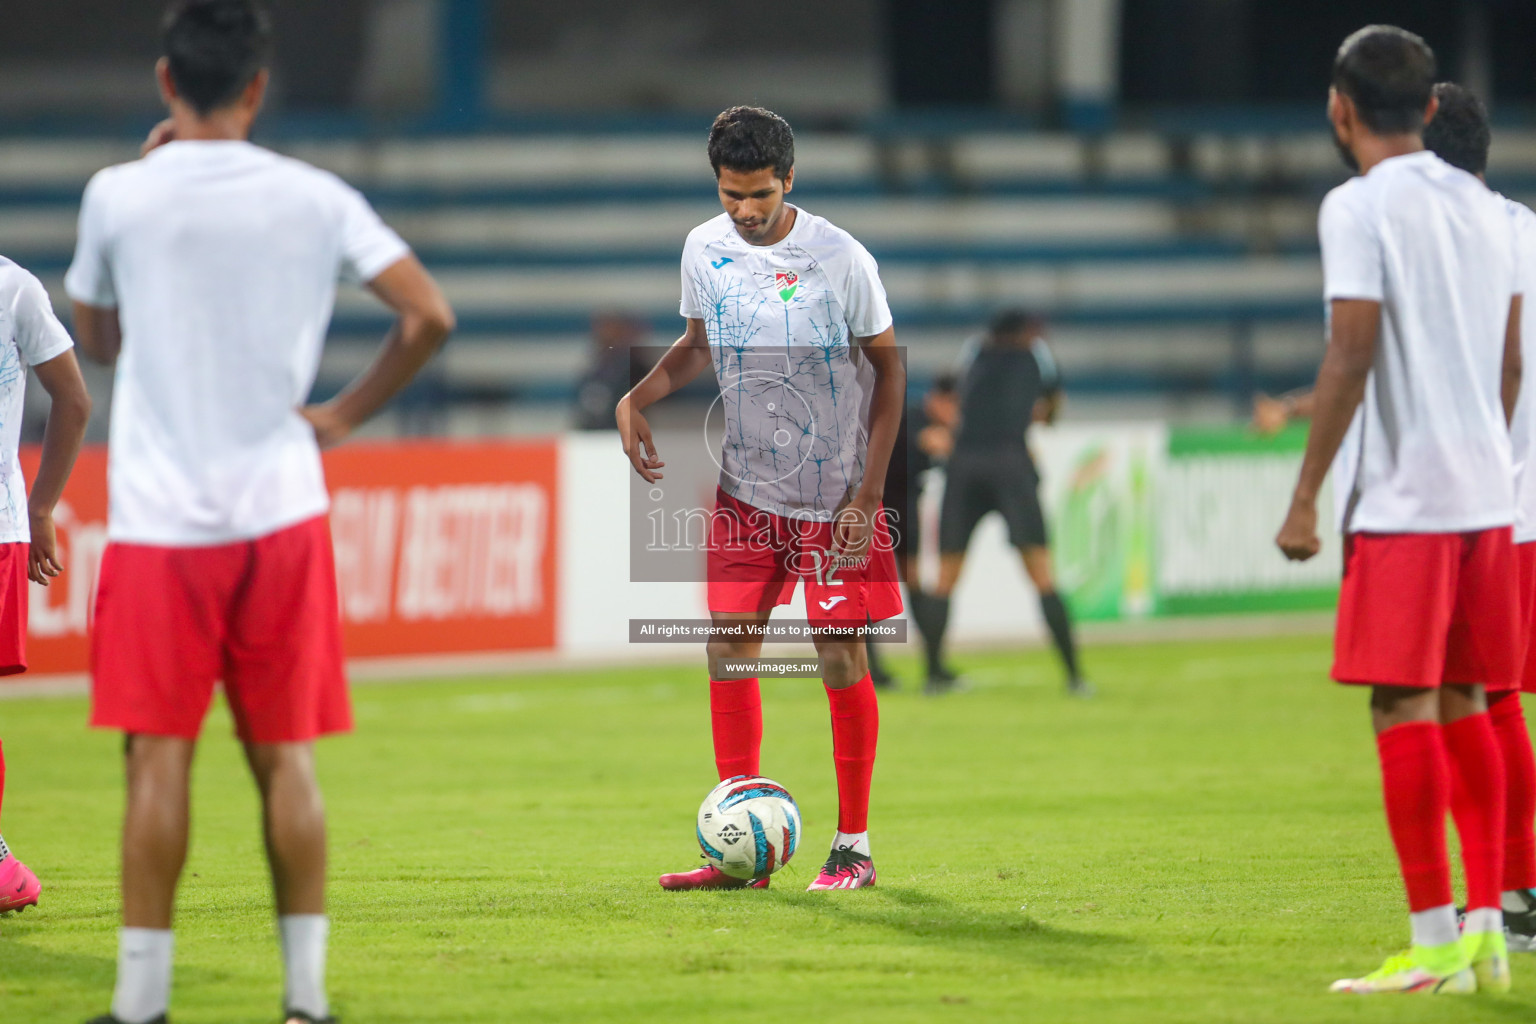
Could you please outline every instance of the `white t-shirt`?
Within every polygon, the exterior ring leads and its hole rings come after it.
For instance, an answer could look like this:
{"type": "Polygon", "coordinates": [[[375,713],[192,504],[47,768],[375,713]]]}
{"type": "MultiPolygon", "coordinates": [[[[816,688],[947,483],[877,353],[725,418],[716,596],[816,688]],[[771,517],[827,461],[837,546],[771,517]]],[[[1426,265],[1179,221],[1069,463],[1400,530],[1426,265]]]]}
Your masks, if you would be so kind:
{"type": "Polygon", "coordinates": [[[408,247],[380,219],[360,194],[330,174],[241,141],[172,142],[138,161],[100,171],[84,191],[76,256],[64,283],[73,300],[118,311],[124,341],[116,372],[109,450],[109,537],[116,541],[172,546],[212,545],[259,537],[328,511],[328,503],[317,440],[298,411],[313,386],[340,276],[367,282],[408,254],[408,247]]]}
{"type": "Polygon", "coordinates": [[[1536,466],[1531,463],[1536,457],[1536,396],[1532,393],[1536,388],[1536,213],[1523,204],[1506,199],[1505,203],[1515,228],[1523,287],[1517,289],[1525,296],[1522,306],[1521,333],[1524,379],[1510,427],[1515,473],[1516,515],[1514,536],[1516,543],[1536,542],[1536,466]]]}
{"type": "Polygon", "coordinates": [[[25,482],[19,461],[18,450],[28,368],[47,362],[67,352],[74,344],[56,316],[46,291],[34,276],[10,260],[0,257],[0,543],[29,542],[30,529],[25,482]]]}
{"type": "Polygon", "coordinates": [[[1381,302],[1380,330],[1365,394],[1333,467],[1341,531],[1430,533],[1472,531],[1513,524],[1515,512],[1511,448],[1501,402],[1502,359],[1509,309],[1519,270],[1513,227],[1502,199],[1476,178],[1426,151],[1392,158],[1333,190],[1323,202],[1319,220],[1326,299],[1360,299],[1381,302]]]}
{"type": "Polygon", "coordinates": [[[779,515],[827,521],[863,479],[874,373],[855,341],[881,334],[893,324],[875,260],[851,235],[820,217],[799,209],[789,234],[774,246],[754,246],[743,239],[725,213],[691,231],[683,250],[681,315],[704,320],[722,396],[723,435],[720,486],[728,495],[779,515]]]}

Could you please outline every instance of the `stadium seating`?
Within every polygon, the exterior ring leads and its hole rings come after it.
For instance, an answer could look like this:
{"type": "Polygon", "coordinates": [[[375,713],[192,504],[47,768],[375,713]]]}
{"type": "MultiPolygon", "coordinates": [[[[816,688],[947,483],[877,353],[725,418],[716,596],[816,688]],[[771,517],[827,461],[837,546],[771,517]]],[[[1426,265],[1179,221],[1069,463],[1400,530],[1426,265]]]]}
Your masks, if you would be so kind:
{"type": "MultiPolygon", "coordinates": [[[[1059,357],[1078,392],[1133,407],[1136,394],[1243,401],[1254,388],[1289,386],[1306,379],[1320,351],[1320,276],[1315,239],[1316,203],[1343,174],[1326,135],[1217,133],[1180,126],[1161,134],[1122,134],[1100,138],[982,131],[807,134],[799,142],[797,201],[854,232],[880,260],[914,379],[945,369],[992,309],[1010,305],[1034,307],[1053,317],[1059,357]]],[[[595,310],[629,310],[651,324],[655,344],[670,342],[677,329],[677,255],[688,228],[718,212],[700,141],[695,135],[611,132],[603,134],[277,141],[275,147],[335,171],[362,188],[438,274],[461,317],[461,333],[418,398],[545,403],[555,424],[590,353],[587,324],[595,310]]],[[[40,273],[60,303],[80,189],[94,169],[135,155],[131,142],[105,139],[13,139],[0,143],[0,250],[40,273]]],[[[386,318],[370,297],[349,289],[341,297],[320,389],[333,389],[367,357],[386,318]]],[[[1499,134],[1492,177],[1515,194],[1536,191],[1536,132],[1499,134]]]]}

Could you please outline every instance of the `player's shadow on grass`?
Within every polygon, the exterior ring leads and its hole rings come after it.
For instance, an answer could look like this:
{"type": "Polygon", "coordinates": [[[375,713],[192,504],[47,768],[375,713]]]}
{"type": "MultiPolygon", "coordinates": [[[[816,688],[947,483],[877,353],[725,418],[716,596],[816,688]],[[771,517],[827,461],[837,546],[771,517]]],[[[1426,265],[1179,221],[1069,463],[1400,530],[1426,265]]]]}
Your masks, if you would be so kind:
{"type": "MultiPolygon", "coordinates": [[[[15,991],[68,994],[71,999],[82,997],[85,1003],[84,1009],[99,1012],[111,998],[115,979],[116,961],[114,957],[48,950],[33,945],[12,925],[0,939],[0,959],[4,964],[3,982],[20,986],[15,991]]],[[[0,997],[5,993],[0,986],[0,997]]]]}
{"type": "Polygon", "coordinates": [[[925,946],[940,946],[959,951],[1015,958],[1045,967],[1066,967],[1100,961],[1107,947],[1133,944],[1134,940],[1122,935],[1078,929],[1057,928],[1034,919],[1021,909],[989,910],[953,902],[920,889],[898,886],[880,886],[868,893],[853,894],[770,891],[774,902],[862,928],[882,928],[925,946]]]}
{"type": "MultiPolygon", "coordinates": [[[[53,951],[33,945],[12,925],[0,939],[0,961],[5,965],[0,982],[18,985],[17,993],[53,993],[58,995],[54,1008],[66,1019],[98,1015],[112,999],[117,967],[115,956],[53,951]]],[[[218,972],[192,965],[177,964],[175,985],[190,988],[209,988],[228,980],[218,972]]],[[[0,984],[0,1018],[11,1020],[5,999],[6,989],[0,984]]],[[[115,947],[115,936],[103,940],[115,947]]]]}

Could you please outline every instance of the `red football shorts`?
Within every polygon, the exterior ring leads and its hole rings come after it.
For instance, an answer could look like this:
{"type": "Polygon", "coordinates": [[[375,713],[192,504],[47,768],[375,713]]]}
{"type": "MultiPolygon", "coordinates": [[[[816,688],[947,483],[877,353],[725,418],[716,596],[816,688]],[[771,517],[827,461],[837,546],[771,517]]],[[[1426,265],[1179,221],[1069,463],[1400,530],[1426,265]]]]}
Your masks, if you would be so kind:
{"type": "Polygon", "coordinates": [[[1518,583],[1511,527],[1476,532],[1437,534],[1349,534],[1345,543],[1345,565],[1337,617],[1333,678],[1342,683],[1435,688],[1443,683],[1483,684],[1490,690],[1512,689],[1517,684],[1523,632],[1517,607],[1518,583]]]}
{"type": "Polygon", "coordinates": [[[352,718],[344,671],[336,577],[327,519],[322,516],[253,540],[203,547],[167,547],[111,542],[103,555],[92,640],[93,726],[139,733],[197,738],[217,681],[221,680],[242,741],[257,743],[304,742],[325,734],[350,731],[352,718]]]}
{"type": "Polygon", "coordinates": [[[804,580],[809,620],[813,626],[846,626],[885,619],[902,613],[902,605],[892,542],[884,515],[878,513],[869,551],[859,565],[836,567],[831,560],[832,523],[793,519],[756,508],[717,490],[717,502],[710,524],[707,557],[707,599],[711,612],[764,612],[791,601],[797,582],[804,580]]]}
{"type": "Polygon", "coordinates": [[[1519,603],[1522,631],[1522,654],[1520,674],[1520,690],[1536,694],[1536,542],[1528,542],[1515,545],[1515,561],[1518,577],[1519,603]]]}
{"type": "Polygon", "coordinates": [[[30,546],[27,542],[0,543],[0,677],[24,672],[27,668],[26,651],[30,584],[27,573],[30,546]]]}

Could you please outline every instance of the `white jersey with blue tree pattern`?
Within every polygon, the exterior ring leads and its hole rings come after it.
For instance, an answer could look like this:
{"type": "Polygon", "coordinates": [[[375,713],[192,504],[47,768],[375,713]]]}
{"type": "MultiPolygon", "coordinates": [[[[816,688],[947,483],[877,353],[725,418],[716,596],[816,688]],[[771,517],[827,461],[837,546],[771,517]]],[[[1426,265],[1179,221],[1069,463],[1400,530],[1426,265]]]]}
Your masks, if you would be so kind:
{"type": "Polygon", "coordinates": [[[720,487],[734,498],[778,515],[827,521],[857,488],[863,477],[874,375],[868,359],[858,349],[858,339],[881,335],[893,322],[875,260],[852,236],[823,219],[799,209],[789,235],[772,247],[745,242],[725,213],[691,231],[682,258],[682,316],[703,320],[722,397],[710,426],[721,425],[720,487]]]}
{"type": "Polygon", "coordinates": [[[47,293],[36,277],[10,260],[0,257],[0,543],[29,542],[30,532],[25,483],[19,460],[19,445],[28,367],[51,361],[71,348],[74,344],[56,316],[47,293]]]}

